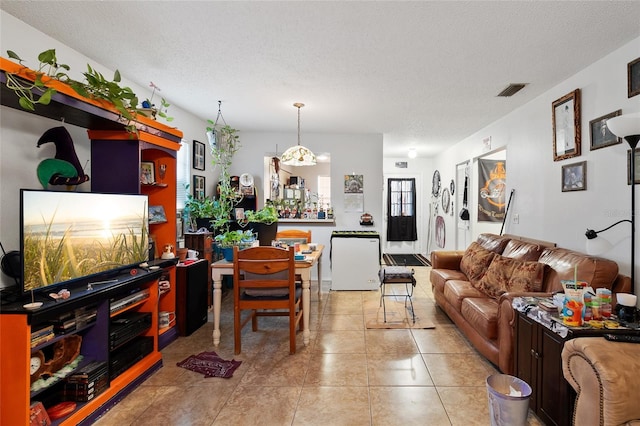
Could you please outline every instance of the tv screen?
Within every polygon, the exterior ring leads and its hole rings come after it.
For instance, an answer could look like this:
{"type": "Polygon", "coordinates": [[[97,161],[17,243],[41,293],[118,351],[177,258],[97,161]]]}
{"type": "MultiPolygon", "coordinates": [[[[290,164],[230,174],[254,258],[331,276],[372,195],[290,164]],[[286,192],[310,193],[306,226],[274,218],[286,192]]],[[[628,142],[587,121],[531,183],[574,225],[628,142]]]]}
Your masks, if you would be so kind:
{"type": "Polygon", "coordinates": [[[21,211],[22,293],[52,287],[59,287],[82,278],[130,267],[148,260],[149,229],[148,224],[148,195],[63,192],[22,189],[21,194],[21,211]]]}

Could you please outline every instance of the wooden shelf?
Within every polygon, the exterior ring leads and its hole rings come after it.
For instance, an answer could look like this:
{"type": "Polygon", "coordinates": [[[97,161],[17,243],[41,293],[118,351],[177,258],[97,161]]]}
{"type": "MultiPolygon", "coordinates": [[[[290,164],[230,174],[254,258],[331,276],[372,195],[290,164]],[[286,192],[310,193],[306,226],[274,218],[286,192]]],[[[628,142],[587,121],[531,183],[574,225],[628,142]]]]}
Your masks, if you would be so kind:
{"type": "MultiPolygon", "coordinates": [[[[34,114],[59,121],[63,119],[67,123],[88,129],[101,130],[123,130],[127,122],[121,118],[120,114],[109,102],[91,99],[80,96],[68,85],[56,80],[51,80],[45,77],[43,81],[56,90],[49,105],[36,105],[34,114]]],[[[5,58],[0,57],[0,84],[0,100],[2,105],[28,112],[19,105],[19,98],[14,92],[6,87],[6,72],[14,73],[27,80],[34,81],[34,71],[13,62],[5,58]]],[[[179,130],[165,125],[150,118],[138,115],[134,124],[138,130],[178,143],[182,140],[183,133],[179,130]]]]}

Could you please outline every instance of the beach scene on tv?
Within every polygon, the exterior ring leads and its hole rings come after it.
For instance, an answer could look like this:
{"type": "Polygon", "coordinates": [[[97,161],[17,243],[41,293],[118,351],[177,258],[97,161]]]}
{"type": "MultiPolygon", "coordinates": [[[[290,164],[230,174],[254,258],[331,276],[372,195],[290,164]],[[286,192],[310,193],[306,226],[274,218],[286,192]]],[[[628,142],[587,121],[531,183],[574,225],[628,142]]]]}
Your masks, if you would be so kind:
{"type": "Polygon", "coordinates": [[[144,262],[148,259],[148,197],[136,195],[33,191],[23,191],[22,203],[23,285],[24,292],[144,262]]]}

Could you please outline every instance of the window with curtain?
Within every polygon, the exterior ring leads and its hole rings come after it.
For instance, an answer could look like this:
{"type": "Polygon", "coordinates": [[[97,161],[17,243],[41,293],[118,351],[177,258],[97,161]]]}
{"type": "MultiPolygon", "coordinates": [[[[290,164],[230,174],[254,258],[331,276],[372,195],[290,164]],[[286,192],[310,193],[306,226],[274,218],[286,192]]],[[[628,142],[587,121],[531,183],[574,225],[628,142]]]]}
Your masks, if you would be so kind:
{"type": "Polygon", "coordinates": [[[387,231],[387,241],[417,241],[416,203],[416,199],[415,178],[406,179],[388,178],[387,211],[388,220],[387,231]]]}
{"type": "Polygon", "coordinates": [[[180,150],[177,153],[177,170],[176,189],[177,193],[176,204],[176,209],[181,211],[184,207],[188,190],[186,188],[190,181],[191,175],[191,169],[190,162],[191,158],[190,153],[190,144],[183,138],[180,150]]]}

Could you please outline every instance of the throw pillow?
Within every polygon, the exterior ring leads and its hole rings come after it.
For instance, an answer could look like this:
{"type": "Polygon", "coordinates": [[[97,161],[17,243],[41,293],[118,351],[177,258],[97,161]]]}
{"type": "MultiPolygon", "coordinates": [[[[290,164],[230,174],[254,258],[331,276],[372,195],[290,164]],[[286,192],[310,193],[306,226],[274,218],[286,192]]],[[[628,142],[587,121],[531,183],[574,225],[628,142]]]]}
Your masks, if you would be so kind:
{"type": "Polygon", "coordinates": [[[461,260],[460,269],[467,277],[474,287],[484,275],[488,267],[496,254],[484,248],[474,241],[465,251],[461,260]]]}
{"type": "Polygon", "coordinates": [[[479,282],[476,288],[491,297],[497,298],[502,294],[506,292],[541,292],[544,270],[544,264],[533,261],[521,261],[497,255],[493,259],[486,272],[479,282]]]}

